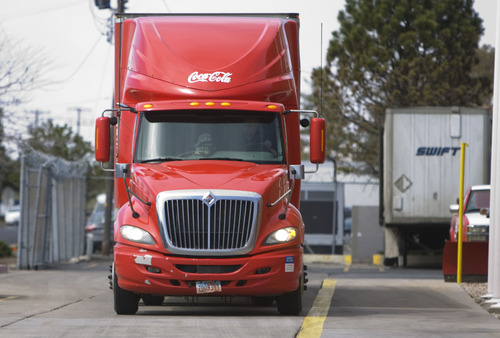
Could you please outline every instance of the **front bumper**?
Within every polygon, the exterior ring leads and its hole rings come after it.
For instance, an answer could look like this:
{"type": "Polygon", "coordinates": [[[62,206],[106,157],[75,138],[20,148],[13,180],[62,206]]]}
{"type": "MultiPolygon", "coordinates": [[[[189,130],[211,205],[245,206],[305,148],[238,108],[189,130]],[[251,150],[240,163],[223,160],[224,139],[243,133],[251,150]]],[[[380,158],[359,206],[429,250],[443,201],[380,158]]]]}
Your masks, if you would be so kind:
{"type": "Polygon", "coordinates": [[[114,248],[114,267],[120,288],[137,293],[170,296],[197,296],[196,281],[221,281],[222,291],[209,295],[232,296],[265,296],[278,295],[296,290],[299,285],[299,279],[303,270],[303,248],[294,248],[264,253],[260,255],[231,258],[197,258],[170,256],[118,243],[114,248]]]}

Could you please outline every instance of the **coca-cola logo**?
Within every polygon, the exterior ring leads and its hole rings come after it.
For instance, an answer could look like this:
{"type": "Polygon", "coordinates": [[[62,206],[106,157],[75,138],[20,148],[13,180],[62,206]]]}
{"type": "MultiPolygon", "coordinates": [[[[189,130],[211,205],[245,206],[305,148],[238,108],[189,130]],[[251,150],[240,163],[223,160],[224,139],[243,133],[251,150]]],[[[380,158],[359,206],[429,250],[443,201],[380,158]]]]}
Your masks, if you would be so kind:
{"type": "Polygon", "coordinates": [[[231,76],[234,74],[227,72],[223,72],[203,73],[194,72],[189,75],[188,80],[189,83],[204,82],[211,82],[230,83],[231,81],[231,76]]]}

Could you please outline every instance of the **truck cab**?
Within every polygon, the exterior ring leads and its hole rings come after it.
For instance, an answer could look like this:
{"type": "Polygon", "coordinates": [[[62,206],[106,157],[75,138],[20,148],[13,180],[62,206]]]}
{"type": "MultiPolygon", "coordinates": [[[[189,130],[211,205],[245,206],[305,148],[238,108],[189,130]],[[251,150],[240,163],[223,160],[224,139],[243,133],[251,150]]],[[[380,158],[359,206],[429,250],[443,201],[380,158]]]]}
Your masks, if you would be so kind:
{"type": "Polygon", "coordinates": [[[147,304],[162,303],[165,296],[249,296],[257,300],[276,301],[280,314],[299,314],[302,308],[301,296],[307,280],[302,257],[305,227],[300,212],[300,181],[305,174],[300,159],[300,125],[310,128],[311,161],[318,164],[325,160],[325,121],[314,112],[298,110],[298,18],[294,15],[279,15],[275,17],[233,16],[155,16],[131,15],[117,17],[116,80],[120,101],[96,120],[96,160],[106,162],[113,161],[115,174],[115,201],[118,211],[114,227],[114,260],[111,277],[115,311],[119,314],[137,313],[140,298],[147,304]],[[208,46],[223,40],[226,53],[208,46]],[[205,52],[199,53],[194,44],[205,52]],[[299,118],[313,114],[313,118],[299,118]]]}

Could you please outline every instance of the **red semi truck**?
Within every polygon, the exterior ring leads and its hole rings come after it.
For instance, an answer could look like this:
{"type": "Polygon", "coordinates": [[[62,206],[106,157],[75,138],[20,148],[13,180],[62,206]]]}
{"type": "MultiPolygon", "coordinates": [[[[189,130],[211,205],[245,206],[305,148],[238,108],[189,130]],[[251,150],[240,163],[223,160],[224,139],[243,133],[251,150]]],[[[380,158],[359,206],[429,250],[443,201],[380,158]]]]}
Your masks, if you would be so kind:
{"type": "Polygon", "coordinates": [[[300,118],[316,112],[300,110],[299,18],[297,14],[235,15],[179,15],[117,14],[115,20],[115,108],[106,110],[96,122],[95,152],[97,161],[113,161],[115,173],[115,207],[119,208],[114,226],[114,259],[111,278],[116,314],[135,314],[141,297],[146,305],[161,304],[166,296],[250,296],[259,304],[276,302],[279,314],[294,315],[301,313],[303,292],[306,282],[303,261],[304,225],[299,211],[300,185],[305,170],[301,164],[300,125],[310,128],[310,156],[313,163],[323,163],[325,155],[325,120],[320,117],[300,118]]]}

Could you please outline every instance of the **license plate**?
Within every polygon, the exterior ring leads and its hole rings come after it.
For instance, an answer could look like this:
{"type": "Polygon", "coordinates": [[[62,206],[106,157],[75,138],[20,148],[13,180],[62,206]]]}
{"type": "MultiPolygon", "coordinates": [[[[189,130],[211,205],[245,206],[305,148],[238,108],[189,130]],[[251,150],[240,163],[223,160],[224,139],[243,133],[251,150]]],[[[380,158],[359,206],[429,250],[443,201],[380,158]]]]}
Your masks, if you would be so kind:
{"type": "Polygon", "coordinates": [[[219,281],[197,281],[196,284],[196,288],[197,294],[203,294],[220,292],[222,291],[221,282],[219,281]]]}

